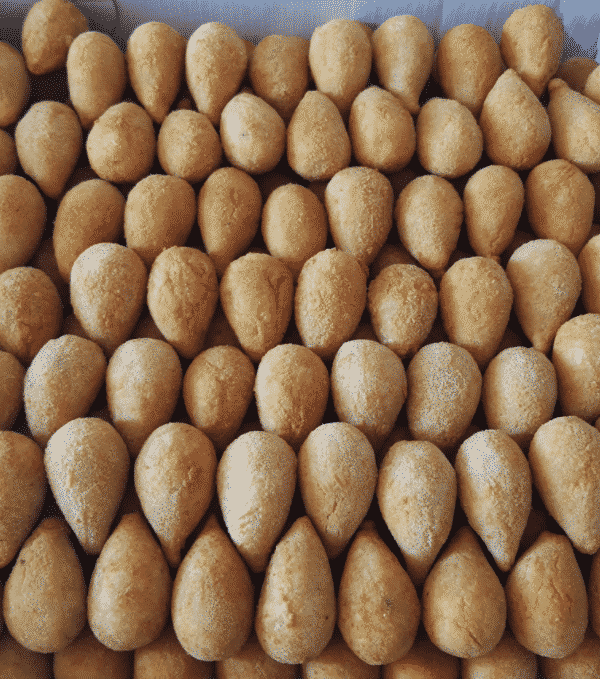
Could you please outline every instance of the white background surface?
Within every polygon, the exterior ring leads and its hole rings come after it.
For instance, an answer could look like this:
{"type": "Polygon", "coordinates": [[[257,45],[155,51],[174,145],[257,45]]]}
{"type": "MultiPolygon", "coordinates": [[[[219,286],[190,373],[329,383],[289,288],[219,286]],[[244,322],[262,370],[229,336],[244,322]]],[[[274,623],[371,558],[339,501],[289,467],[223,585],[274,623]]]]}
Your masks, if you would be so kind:
{"type": "MultiPolygon", "coordinates": [[[[255,43],[269,34],[298,35],[309,38],[315,27],[335,18],[357,19],[372,24],[374,28],[393,15],[411,14],[423,20],[433,35],[437,44],[444,33],[453,26],[464,23],[473,23],[486,27],[499,42],[503,22],[516,8],[529,4],[527,1],[482,3],[475,0],[446,0],[383,2],[379,0],[291,0],[287,3],[240,0],[220,2],[201,0],[117,0],[118,14],[114,9],[113,0],[71,0],[89,17],[91,29],[109,32],[124,51],[127,39],[135,27],[148,21],[157,20],[170,24],[187,38],[200,25],[208,21],[221,21],[235,28],[241,36],[255,43]]],[[[600,34],[600,4],[595,0],[537,0],[554,8],[563,21],[568,36],[563,53],[563,60],[572,56],[588,56],[596,59],[600,34]]],[[[20,48],[20,33],[23,20],[32,4],[32,0],[0,0],[0,39],[20,48]]]]}

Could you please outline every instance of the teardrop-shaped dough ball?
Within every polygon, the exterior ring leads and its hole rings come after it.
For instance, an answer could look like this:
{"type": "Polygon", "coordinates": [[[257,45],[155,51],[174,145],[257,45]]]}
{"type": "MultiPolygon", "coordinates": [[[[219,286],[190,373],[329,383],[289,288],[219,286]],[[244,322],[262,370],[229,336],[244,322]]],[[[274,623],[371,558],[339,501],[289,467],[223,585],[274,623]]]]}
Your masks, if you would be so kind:
{"type": "Polygon", "coordinates": [[[583,641],[573,653],[565,658],[556,659],[540,657],[540,668],[544,676],[550,679],[569,679],[573,677],[576,679],[591,677],[600,673],[600,640],[593,632],[588,630],[583,641]]]}
{"type": "Polygon", "coordinates": [[[209,176],[202,186],[198,198],[198,222],[202,238],[206,251],[213,261],[220,279],[230,262],[245,252],[256,234],[259,225],[263,203],[259,187],[255,180],[245,172],[236,168],[229,167],[218,169],[209,176]]]}
{"type": "Polygon", "coordinates": [[[330,382],[327,368],[321,359],[310,349],[296,344],[281,344],[268,351],[260,361],[257,371],[254,389],[258,414],[263,430],[276,433],[297,451],[310,432],[321,424],[328,400],[330,382]]]}
{"type": "Polygon", "coordinates": [[[49,440],[44,453],[44,462],[49,483],[58,505],[87,554],[99,554],[108,537],[110,528],[123,495],[129,468],[129,454],[126,446],[119,434],[110,424],[97,418],[78,418],[61,427],[49,440]]]}
{"type": "MultiPolygon", "coordinates": [[[[517,171],[531,169],[540,162],[548,149],[551,139],[551,125],[548,114],[536,96],[514,70],[509,67],[497,80],[484,101],[479,121],[484,137],[484,148],[487,154],[495,164],[507,166],[517,171]]],[[[552,137],[554,142],[554,134],[552,130],[552,137]]]]}
{"type": "Polygon", "coordinates": [[[579,296],[581,289],[581,276],[576,258],[567,247],[553,240],[543,239],[535,239],[517,248],[507,263],[506,272],[514,292],[514,310],[524,333],[536,349],[545,354],[550,349],[556,333],[562,324],[569,319],[579,296]]]}
{"type": "Polygon", "coordinates": [[[270,254],[277,258],[289,268],[296,282],[305,261],[325,248],[328,232],[327,214],[322,204],[312,191],[298,184],[288,183],[272,191],[265,202],[262,212],[261,225],[262,235],[270,254]]]}
{"type": "Polygon", "coordinates": [[[343,639],[333,638],[321,654],[304,662],[302,667],[303,675],[307,679],[380,679],[380,666],[369,665],[356,656],[350,649],[343,639]]]}
{"type": "Polygon", "coordinates": [[[600,432],[593,426],[574,416],[566,416],[553,419],[540,427],[534,436],[529,448],[529,461],[535,485],[548,511],[566,533],[576,549],[587,554],[594,554],[600,547],[600,480],[596,471],[600,464],[600,432]]]}
{"type": "Polygon", "coordinates": [[[260,253],[248,253],[229,264],[222,277],[219,290],[221,306],[244,351],[256,363],[271,349],[280,343],[287,329],[292,315],[294,290],[292,273],[284,263],[269,255],[260,253]]]}
{"type": "Polygon", "coordinates": [[[524,205],[525,193],[523,182],[517,173],[509,167],[498,165],[490,165],[474,173],[469,179],[464,189],[463,196],[466,226],[469,243],[477,255],[496,259],[505,250],[512,240],[524,205]]]}
{"type": "Polygon", "coordinates": [[[364,523],[358,532],[347,555],[341,578],[338,596],[338,625],[346,643],[359,658],[370,665],[379,665],[392,663],[406,653],[413,645],[420,618],[421,608],[414,585],[397,559],[378,534],[373,521],[364,523]]]}
{"type": "Polygon", "coordinates": [[[408,571],[414,584],[422,584],[439,551],[448,537],[452,523],[457,494],[456,474],[449,461],[435,445],[426,441],[399,441],[390,447],[381,465],[377,485],[377,499],[382,516],[405,558],[408,571]]]}
{"type": "Polygon", "coordinates": [[[86,587],[80,563],[68,538],[69,528],[62,519],[48,518],[41,523],[24,544],[6,583],[3,602],[4,620],[11,635],[22,645],[32,651],[43,653],[52,653],[64,649],[82,630],[86,621],[86,587]]]}
{"type": "Polygon", "coordinates": [[[586,175],[573,164],[566,160],[556,159],[539,164],[529,174],[525,183],[527,212],[529,222],[535,234],[540,238],[553,239],[567,246],[576,257],[587,240],[592,226],[595,198],[594,187],[586,175]]]}
{"type": "Polygon", "coordinates": [[[352,255],[360,262],[367,266],[371,264],[385,242],[392,227],[393,199],[393,192],[390,182],[383,174],[371,168],[361,167],[352,167],[340,171],[328,182],[325,192],[325,204],[327,211],[330,232],[337,248],[352,255]]]}
{"type": "Polygon", "coordinates": [[[52,664],[52,656],[49,654],[43,654],[30,651],[14,640],[10,633],[0,635],[0,669],[4,672],[7,677],[14,677],[20,679],[53,679],[52,664]]]}
{"type": "Polygon", "coordinates": [[[508,623],[518,642],[527,649],[541,656],[552,658],[563,658],[572,654],[582,642],[588,622],[588,603],[584,580],[570,543],[567,537],[543,531],[532,546],[522,554],[509,574],[505,587],[508,610],[508,623]]]}
{"type": "Polygon", "coordinates": [[[556,370],[558,382],[558,393],[563,415],[574,415],[588,422],[596,420],[600,414],[600,396],[597,385],[600,381],[600,314],[584,314],[567,320],[557,331],[553,345],[552,362],[556,370]]]}
{"type": "Polygon", "coordinates": [[[242,423],[252,399],[256,373],[251,361],[239,348],[226,345],[220,340],[217,344],[202,352],[193,360],[185,374],[183,382],[183,395],[185,406],[192,424],[208,436],[219,450],[225,449],[231,442],[242,423]]]}
{"type": "Polygon", "coordinates": [[[137,183],[150,172],[154,160],[156,148],[156,140],[151,118],[143,108],[133,102],[125,101],[111,106],[96,120],[87,137],[86,149],[90,165],[100,178],[115,183],[137,183]]]}
{"type": "Polygon", "coordinates": [[[149,435],[160,426],[169,422],[174,412],[181,389],[182,379],[182,370],[179,358],[175,350],[164,341],[152,339],[135,339],[122,343],[111,357],[106,374],[106,396],[112,423],[123,438],[132,457],[136,457],[149,435]]]}
{"type": "Polygon", "coordinates": [[[309,51],[309,63],[311,72],[318,90],[329,97],[337,107],[343,117],[348,115],[353,100],[365,88],[371,69],[372,50],[370,38],[358,22],[348,19],[335,19],[316,27],[311,35],[309,51]]]}
{"type": "Polygon", "coordinates": [[[350,254],[334,248],[319,252],[305,263],[299,275],[294,302],[295,308],[295,321],[303,344],[323,359],[332,359],[343,343],[350,339],[357,327],[366,305],[367,292],[366,274],[357,259],[350,254]]]}
{"type": "Polygon", "coordinates": [[[482,378],[481,373],[475,361],[467,350],[447,342],[439,342],[424,346],[412,359],[407,369],[408,395],[406,407],[410,432],[415,439],[430,441],[443,450],[451,448],[459,441],[471,422],[477,408],[481,392],[482,378]]]}
{"type": "Polygon", "coordinates": [[[320,91],[308,91],[295,109],[287,129],[287,159],[292,170],[308,181],[329,180],[339,171],[347,167],[351,159],[351,143],[340,113],[333,101],[320,91]]]}
{"type": "Polygon", "coordinates": [[[78,115],[83,129],[89,130],[97,119],[109,108],[122,100],[127,81],[125,57],[117,45],[108,35],[94,31],[86,31],[78,36],[70,45],[66,65],[70,99],[78,115]]]}
{"type": "Polygon", "coordinates": [[[562,53],[564,37],[564,30],[562,22],[553,9],[543,4],[531,4],[513,11],[503,25],[500,44],[502,58],[509,69],[514,69],[521,78],[539,99],[549,81],[557,71],[562,53]]]}
{"type": "MultiPolygon", "coordinates": [[[[168,677],[172,679],[211,679],[214,675],[214,664],[195,659],[185,651],[177,639],[171,623],[168,623],[160,637],[150,644],[134,649],[133,670],[135,679],[159,679],[168,677]]],[[[131,676],[127,673],[127,679],[131,676]]]]}
{"type": "Polygon", "coordinates": [[[586,57],[572,57],[567,59],[560,64],[554,77],[561,79],[567,83],[570,88],[579,93],[584,93],[586,82],[593,71],[598,67],[598,63],[593,59],[586,57]]]}
{"type": "Polygon", "coordinates": [[[287,519],[296,485],[296,474],[297,460],[294,451],[285,441],[275,434],[263,431],[243,433],[227,447],[219,462],[216,478],[219,501],[225,523],[232,541],[254,573],[265,571],[271,551],[287,519]]]}
{"type": "Polygon", "coordinates": [[[58,270],[63,281],[69,284],[71,271],[76,258],[89,247],[99,243],[116,242],[122,232],[126,201],[121,192],[113,185],[102,179],[92,179],[81,182],[65,193],[58,206],[52,236],[53,249],[58,270]]]}
{"type": "Polygon", "coordinates": [[[577,92],[571,90],[563,80],[555,78],[548,85],[550,100],[548,106],[548,114],[552,130],[552,141],[554,150],[557,157],[571,162],[586,174],[600,172],[600,104],[577,92]]]}
{"type": "Polygon", "coordinates": [[[0,252],[0,273],[25,264],[29,261],[39,247],[46,223],[47,210],[43,197],[35,184],[20,176],[12,174],[0,176],[0,238],[2,242],[2,252],[0,252]]]}
{"type": "Polygon", "coordinates": [[[521,679],[537,679],[537,656],[517,642],[511,633],[507,629],[498,645],[491,651],[483,656],[463,659],[461,663],[462,679],[500,679],[508,677],[517,677],[521,679]]]}
{"type": "Polygon", "coordinates": [[[157,140],[157,154],[160,165],[167,174],[183,179],[191,184],[195,184],[204,180],[220,166],[222,159],[222,148],[219,135],[207,117],[202,113],[191,110],[176,109],[167,115],[161,125],[157,140]]]}
{"type": "Polygon", "coordinates": [[[482,401],[488,428],[505,432],[525,451],[538,428],[552,418],[557,399],[557,380],[555,368],[552,363],[545,355],[533,348],[515,346],[503,350],[490,362],[483,376],[482,401]]]}
{"type": "Polygon", "coordinates": [[[25,374],[25,370],[18,360],[10,353],[4,351],[0,351],[0,431],[5,431],[10,430],[23,404],[23,387],[25,374]]]}
{"type": "Polygon", "coordinates": [[[330,641],[336,621],[336,605],[334,587],[330,566],[325,550],[309,518],[305,515],[296,520],[277,545],[268,565],[256,611],[255,630],[260,643],[265,652],[276,661],[289,664],[300,663],[321,653],[330,641]]]}
{"type": "Polygon", "coordinates": [[[145,265],[134,251],[117,243],[99,243],[88,248],[78,256],[72,267],[70,280],[71,302],[75,314],[89,338],[101,346],[107,354],[112,354],[132,333],[142,311],[148,278],[145,265]]]}
{"type": "Polygon", "coordinates": [[[93,342],[73,335],[64,335],[56,339],[48,341],[36,355],[25,375],[24,388],[24,397],[25,411],[29,428],[33,437],[40,446],[44,447],[52,435],[62,426],[72,420],[86,415],[104,383],[107,364],[101,348],[93,342]]]}
{"type": "Polygon", "coordinates": [[[31,7],[23,23],[22,32],[22,48],[28,70],[33,74],[40,75],[55,71],[64,67],[66,62],[69,47],[77,36],[88,29],[88,22],[85,16],[73,3],[63,0],[40,0],[31,7]]]}
{"type": "Polygon", "coordinates": [[[206,435],[189,424],[170,422],[155,429],[146,440],[135,462],[134,475],[135,487],[145,516],[159,539],[169,564],[176,568],[181,560],[180,553],[187,538],[203,517],[214,494],[215,476],[217,461],[213,445],[206,435]]]}
{"type": "Polygon", "coordinates": [[[162,551],[139,513],[132,513],[124,516],[105,544],[96,562],[90,583],[88,595],[88,622],[95,636],[104,645],[116,651],[129,651],[152,642],[159,637],[167,621],[171,596],[171,579],[168,566],[162,551]]]}
{"type": "Polygon", "coordinates": [[[410,182],[400,194],[395,207],[394,214],[401,242],[422,267],[433,271],[445,268],[457,243],[463,218],[463,203],[457,191],[448,180],[433,175],[425,175],[410,182]]]}
{"type": "Polygon", "coordinates": [[[50,198],[57,199],[62,193],[66,183],[77,163],[83,147],[82,130],[76,113],[66,104],[53,101],[43,101],[32,105],[27,112],[20,120],[15,129],[15,141],[20,164],[27,175],[34,179],[43,193],[50,198]]]}
{"type": "Polygon", "coordinates": [[[513,564],[531,509],[532,486],[531,475],[527,459],[517,444],[505,432],[494,430],[485,430],[470,436],[459,448],[455,462],[459,499],[471,526],[481,538],[501,570],[508,571],[513,564]]]}
{"type": "Polygon", "coordinates": [[[397,172],[406,166],[411,159],[416,149],[416,135],[414,122],[409,112],[395,96],[386,90],[376,86],[370,86],[356,96],[351,106],[348,125],[354,155],[361,166],[373,168],[386,173],[397,172]]]}
{"type": "Polygon", "coordinates": [[[377,468],[373,449],[365,435],[350,424],[343,422],[334,422],[319,426],[310,433],[300,448],[298,455],[298,475],[300,490],[306,511],[320,537],[329,559],[335,558],[341,553],[363,520],[372,502],[377,480],[377,468]]]}
{"type": "Polygon", "coordinates": [[[188,40],[185,57],[186,78],[188,87],[199,112],[204,113],[213,125],[218,125],[222,111],[227,103],[237,92],[247,68],[248,59],[244,42],[231,27],[219,22],[207,22],[198,27],[188,40]]]}
{"type": "Polygon", "coordinates": [[[139,181],[128,194],[123,213],[124,230],[127,246],[135,251],[149,268],[160,253],[171,246],[183,246],[187,240],[196,220],[196,197],[193,189],[187,181],[175,176],[152,174],[139,181]]]}
{"type": "Polygon", "coordinates": [[[187,653],[196,659],[206,661],[221,660],[236,654],[247,640],[252,628],[253,616],[253,586],[246,566],[230,540],[220,527],[215,516],[211,515],[179,567],[174,584],[171,608],[173,624],[178,640],[187,653]]]}
{"type": "Polygon", "coordinates": [[[296,36],[270,35],[261,40],[249,58],[248,71],[249,78],[255,93],[274,108],[287,124],[297,106],[307,90],[309,78],[309,66],[308,62],[309,40],[296,36]]]}
{"type": "Polygon", "coordinates": [[[198,355],[203,345],[206,333],[216,307],[219,293],[215,267],[210,257],[196,248],[174,246],[162,252],[155,259],[148,278],[147,295],[147,302],[150,313],[157,327],[164,337],[184,358],[191,359],[198,355]]]}
{"type": "Polygon", "coordinates": [[[497,646],[505,630],[507,609],[506,598],[501,584],[480,548],[475,535],[469,527],[462,527],[449,543],[429,574],[423,588],[422,606],[424,626],[429,637],[436,646],[444,651],[462,658],[478,657],[490,652],[497,646]]]}
{"type": "Polygon", "coordinates": [[[474,116],[468,108],[458,101],[436,97],[428,100],[421,109],[416,122],[417,154],[422,167],[429,172],[449,179],[462,176],[471,171],[480,160],[483,150],[483,134],[474,116]]]}
{"type": "Polygon", "coordinates": [[[353,340],[343,344],[337,352],[332,364],[331,375],[331,387],[335,411],[340,421],[349,423],[365,434],[374,449],[378,449],[391,432],[400,411],[405,401],[407,393],[406,374],[401,361],[391,349],[371,340],[353,340]]]}
{"type": "Polygon", "coordinates": [[[31,267],[17,267],[0,274],[0,349],[12,353],[24,366],[28,366],[47,341],[58,337],[62,323],[62,303],[57,290],[49,277],[39,269],[31,267]]]}
{"type": "Polygon", "coordinates": [[[36,443],[24,435],[10,431],[0,431],[0,466],[2,470],[3,482],[0,488],[0,568],[7,566],[17,554],[22,543],[31,531],[40,513],[46,494],[46,477],[43,461],[43,453],[36,443]]]}
{"type": "Polygon", "coordinates": [[[28,102],[30,91],[30,81],[29,72],[22,54],[7,42],[0,42],[0,87],[2,91],[0,98],[0,128],[8,127],[18,120],[28,102]]]}
{"type": "Polygon", "coordinates": [[[413,116],[418,114],[420,109],[418,100],[433,67],[435,45],[433,37],[425,25],[419,18],[410,15],[392,16],[384,22],[372,34],[373,62],[381,85],[397,97],[413,116]]]}
{"type": "Polygon", "coordinates": [[[135,94],[154,122],[161,124],[167,115],[179,91],[184,73],[187,40],[168,24],[156,21],[150,21],[137,27],[127,41],[126,62],[130,82],[135,94]]]}
{"type": "Polygon", "coordinates": [[[400,358],[412,357],[420,348],[430,333],[437,314],[438,304],[438,294],[433,279],[421,267],[406,263],[387,265],[368,286],[368,307],[373,329],[380,343],[389,348],[400,358]]]}
{"type": "Polygon", "coordinates": [[[119,652],[108,648],[98,641],[87,625],[81,634],[64,649],[54,654],[54,679],[75,679],[80,676],[89,679],[130,679],[130,654],[126,652],[119,652]]]}
{"type": "Polygon", "coordinates": [[[458,261],[449,268],[441,279],[439,297],[443,323],[451,342],[468,350],[481,368],[485,366],[495,354],[507,327],[513,300],[513,291],[504,269],[490,258],[482,257],[468,257],[458,261]]]}
{"type": "Polygon", "coordinates": [[[448,98],[456,100],[466,107],[474,116],[478,116],[485,98],[502,72],[502,62],[499,48],[491,34],[483,27],[468,22],[454,27],[447,31],[440,41],[436,56],[435,65],[440,85],[448,98]],[[470,55],[468,59],[464,59],[466,54],[470,55]]]}

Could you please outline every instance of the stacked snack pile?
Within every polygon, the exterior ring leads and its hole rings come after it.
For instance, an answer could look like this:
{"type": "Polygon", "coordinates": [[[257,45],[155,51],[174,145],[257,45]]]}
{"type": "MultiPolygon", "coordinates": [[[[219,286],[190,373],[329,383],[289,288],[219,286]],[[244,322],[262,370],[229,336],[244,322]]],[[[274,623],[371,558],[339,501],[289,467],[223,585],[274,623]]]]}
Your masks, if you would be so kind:
{"type": "Polygon", "coordinates": [[[67,0],[40,0],[31,9],[22,27],[22,53],[0,41],[0,644],[0,677],[231,679],[507,679],[581,679],[600,676],[600,225],[600,136],[600,66],[588,58],[563,59],[564,27],[554,10],[535,4],[514,11],[504,24],[499,46],[485,28],[467,23],[448,30],[437,48],[426,25],[415,16],[393,16],[374,30],[354,20],[334,20],[316,28],[310,40],[270,34],[255,46],[222,22],[203,23],[187,40],[170,26],[153,20],[135,28],[124,52],[67,0]]]}

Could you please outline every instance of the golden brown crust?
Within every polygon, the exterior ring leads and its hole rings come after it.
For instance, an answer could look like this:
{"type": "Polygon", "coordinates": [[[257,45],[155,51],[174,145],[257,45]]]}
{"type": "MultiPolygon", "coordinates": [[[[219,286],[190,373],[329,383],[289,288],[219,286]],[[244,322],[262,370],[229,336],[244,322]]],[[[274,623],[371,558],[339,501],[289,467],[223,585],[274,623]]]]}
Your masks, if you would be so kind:
{"type": "Polygon", "coordinates": [[[17,553],[22,543],[29,534],[38,517],[43,504],[46,492],[46,481],[42,450],[30,439],[21,434],[9,431],[0,431],[0,462],[5,480],[0,495],[0,567],[2,568],[9,564],[17,553]]]}
{"type": "Polygon", "coordinates": [[[63,650],[55,653],[53,667],[55,679],[71,679],[79,673],[83,674],[88,679],[130,679],[130,654],[126,652],[118,652],[108,648],[99,642],[93,634],[87,624],[82,633],[63,650]]]}
{"type": "Polygon", "coordinates": [[[271,658],[279,662],[294,664],[319,655],[330,641],[336,621],[336,605],[333,579],[325,550],[309,518],[304,516],[296,520],[288,531],[280,540],[268,565],[256,611],[255,630],[261,646],[271,658]]]}
{"type": "Polygon", "coordinates": [[[95,636],[104,645],[116,651],[129,651],[147,644],[158,638],[167,621],[171,594],[171,579],[167,563],[160,548],[140,514],[135,512],[124,516],[109,538],[96,562],[90,583],[88,597],[88,622],[95,636]]]}
{"type": "Polygon", "coordinates": [[[433,645],[429,639],[426,637],[417,639],[409,651],[397,661],[383,667],[383,679],[420,679],[459,679],[460,662],[458,658],[443,652],[433,645]]]}
{"type": "Polygon", "coordinates": [[[56,339],[48,341],[36,355],[25,375],[23,392],[26,418],[29,428],[34,439],[40,446],[45,447],[50,437],[63,425],[76,418],[86,416],[104,382],[107,363],[101,348],[93,342],[73,335],[64,335],[56,339]]]}
{"type": "Polygon", "coordinates": [[[23,404],[23,386],[25,374],[24,368],[14,356],[8,352],[0,351],[0,431],[9,430],[12,426],[23,404]]]}
{"type": "Polygon", "coordinates": [[[179,358],[174,348],[164,341],[153,339],[136,339],[127,341],[120,345],[111,357],[106,373],[106,396],[112,422],[123,438],[132,457],[136,458],[145,441],[154,430],[170,421],[176,407],[182,384],[182,370],[179,358]]]}
{"type": "Polygon", "coordinates": [[[326,407],[329,391],[329,375],[324,363],[315,353],[305,347],[293,344],[282,344],[270,350],[262,359],[258,367],[254,389],[259,418],[264,431],[275,432],[297,451],[311,431],[321,424],[326,407]]]}
{"type": "Polygon", "coordinates": [[[6,42],[0,42],[0,128],[6,127],[16,122],[25,108],[30,92],[30,79],[24,59],[20,52],[6,42]]]}
{"type": "Polygon", "coordinates": [[[91,179],[78,184],[67,192],[60,201],[54,225],[52,240],[58,268],[63,281],[68,283],[73,264],[79,255],[90,246],[103,242],[115,242],[122,232],[124,210],[126,203],[120,191],[107,181],[99,179],[91,179]]]}
{"type": "Polygon", "coordinates": [[[498,644],[492,651],[476,658],[466,658],[461,661],[462,679],[504,679],[510,676],[517,676],[523,679],[536,679],[537,673],[537,659],[536,655],[518,643],[511,633],[507,630],[498,644]]]}
{"type": "Polygon", "coordinates": [[[265,653],[254,634],[237,654],[216,663],[216,679],[295,679],[298,675],[298,665],[278,663],[265,653]]]}
{"type": "Polygon", "coordinates": [[[154,121],[159,124],[163,122],[180,89],[184,73],[187,40],[168,24],[156,21],[150,21],[137,27],[128,39],[125,57],[129,79],[138,99],[154,121]]]}
{"type": "Polygon", "coordinates": [[[62,323],[62,306],[58,292],[48,276],[40,270],[29,267],[17,267],[0,274],[0,348],[11,353],[24,365],[28,366],[42,346],[49,340],[58,337],[62,323]]]}
{"type": "Polygon", "coordinates": [[[187,538],[203,517],[214,494],[215,476],[217,461],[213,445],[208,437],[191,425],[171,422],[155,428],[146,440],[135,462],[134,478],[136,490],[145,515],[161,543],[164,552],[171,566],[178,567],[181,560],[180,553],[187,538]]]}
{"type": "Polygon", "coordinates": [[[320,655],[315,658],[305,661],[302,669],[306,679],[380,679],[380,667],[369,665],[356,656],[342,639],[338,639],[334,637],[320,655]]]}
{"type": "Polygon", "coordinates": [[[115,42],[107,35],[94,31],[87,31],[76,37],[69,49],[66,64],[70,99],[78,115],[83,129],[89,130],[95,121],[109,108],[122,100],[127,80],[125,57],[115,42]]]}
{"type": "Polygon", "coordinates": [[[351,143],[342,118],[335,104],[323,93],[311,90],[306,93],[295,109],[287,129],[287,159],[290,166],[297,174],[309,181],[330,179],[335,173],[349,166],[351,158],[351,143]]]}
{"type": "Polygon", "coordinates": [[[189,39],[186,48],[185,63],[187,84],[199,112],[204,113],[213,125],[218,125],[221,114],[225,106],[238,90],[247,68],[248,59],[245,44],[233,29],[219,22],[209,22],[199,26],[189,39]]]}
{"type": "Polygon", "coordinates": [[[172,604],[172,619],[177,638],[187,653],[197,659],[207,661],[220,660],[238,653],[248,638],[252,628],[253,618],[253,586],[245,564],[228,537],[221,529],[215,516],[211,515],[202,531],[186,555],[178,570],[173,589],[172,604]],[[211,611],[209,616],[204,612],[211,611]]]}
{"type": "Polygon", "coordinates": [[[545,657],[563,658],[573,653],[583,640],[588,621],[588,606],[584,580],[567,537],[544,531],[532,546],[522,554],[509,574],[505,589],[508,606],[508,623],[518,642],[531,651],[545,657]]]}
{"type": "Polygon", "coordinates": [[[450,542],[432,569],[424,585],[422,602],[423,620],[428,636],[439,649],[462,658],[478,657],[492,651],[500,640],[505,630],[507,605],[503,588],[480,548],[474,533],[469,527],[462,527],[450,542]]]}
{"type": "Polygon", "coordinates": [[[217,274],[220,278],[228,264],[245,252],[257,232],[261,216],[262,199],[259,187],[255,180],[245,172],[236,168],[221,168],[212,173],[202,186],[198,198],[198,222],[202,238],[206,251],[214,262],[217,274]]]}
{"type": "Polygon", "coordinates": [[[253,431],[238,436],[226,449],[219,463],[217,471],[217,491],[224,520],[232,540],[253,572],[265,571],[271,551],[287,519],[296,485],[296,473],[297,461],[293,449],[275,434],[263,431],[253,431]]]}
{"type": "Polygon", "coordinates": [[[0,238],[2,242],[2,249],[0,253],[0,274],[12,268],[23,266],[31,257],[39,245],[46,222],[47,209],[41,193],[33,183],[19,176],[11,174],[0,176],[0,238]]]}
{"type": "Polygon", "coordinates": [[[15,129],[15,141],[19,160],[24,172],[35,180],[42,192],[50,198],[57,199],[61,194],[69,177],[74,169],[83,148],[82,131],[76,113],[66,104],[53,101],[43,101],[32,105],[27,112],[20,120],[15,129]]]}
{"type": "Polygon", "coordinates": [[[294,303],[295,322],[304,344],[321,358],[328,359],[332,358],[343,343],[349,339],[357,328],[366,305],[367,292],[365,272],[358,260],[350,254],[334,248],[321,251],[305,262],[298,279],[294,303]]]}
{"type": "Polygon", "coordinates": [[[517,171],[531,169],[540,162],[548,149],[552,137],[554,142],[554,132],[551,136],[551,122],[548,114],[536,96],[514,70],[509,67],[497,80],[484,101],[479,120],[479,124],[483,132],[485,151],[495,164],[507,166],[517,171]]]}
{"type": "Polygon", "coordinates": [[[130,457],[124,442],[112,424],[96,418],[78,418],[61,427],[49,440],[44,453],[44,463],[50,486],[60,508],[83,548],[89,554],[99,554],[108,537],[111,525],[123,495],[127,478],[130,457]]]}
{"type": "Polygon", "coordinates": [[[338,595],[338,625],[346,643],[359,658],[370,665],[386,665],[395,661],[406,653],[413,644],[420,619],[421,607],[414,586],[405,570],[378,534],[372,521],[366,522],[358,532],[348,553],[341,579],[338,595]]]}
{"type": "Polygon", "coordinates": [[[35,75],[39,75],[52,72],[65,66],[69,47],[77,36],[88,29],[87,19],[75,5],[67,0],[40,0],[31,7],[24,21],[22,29],[22,36],[23,54],[29,71],[35,75]]]}
{"type": "Polygon", "coordinates": [[[122,102],[109,107],[95,122],[87,137],[86,148],[90,165],[100,178],[116,183],[136,183],[148,174],[153,164],[156,148],[156,141],[151,118],[142,107],[130,102],[122,102]]]}
{"type": "Polygon", "coordinates": [[[63,650],[83,629],[86,619],[86,587],[80,563],[68,538],[69,530],[63,519],[48,518],[41,523],[24,544],[5,586],[3,605],[4,619],[10,634],[22,645],[32,651],[40,653],[51,653],[63,650]]]}
{"type": "Polygon", "coordinates": [[[451,528],[457,493],[456,475],[449,461],[435,445],[426,441],[398,441],[390,446],[380,466],[376,492],[379,506],[382,516],[405,558],[411,579],[417,584],[422,584],[439,551],[448,537],[451,528]]]}
{"type": "Polygon", "coordinates": [[[0,130],[0,176],[14,174],[17,168],[18,159],[15,141],[8,133],[1,129],[0,130]]]}
{"type": "Polygon", "coordinates": [[[325,204],[327,211],[330,232],[337,248],[352,255],[362,264],[370,265],[387,239],[392,226],[393,200],[393,191],[389,180],[375,169],[363,167],[352,167],[337,172],[328,183],[325,192],[325,204]]]}

